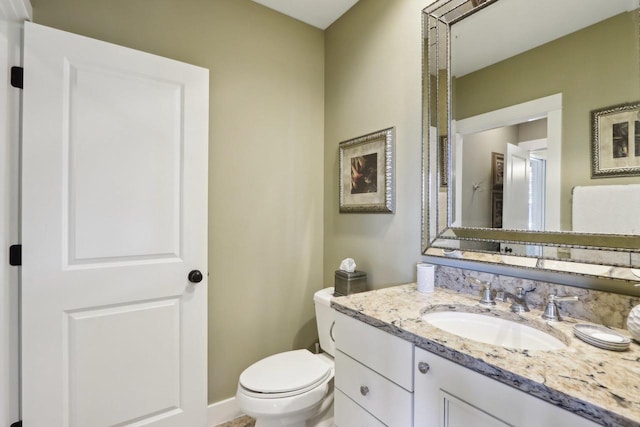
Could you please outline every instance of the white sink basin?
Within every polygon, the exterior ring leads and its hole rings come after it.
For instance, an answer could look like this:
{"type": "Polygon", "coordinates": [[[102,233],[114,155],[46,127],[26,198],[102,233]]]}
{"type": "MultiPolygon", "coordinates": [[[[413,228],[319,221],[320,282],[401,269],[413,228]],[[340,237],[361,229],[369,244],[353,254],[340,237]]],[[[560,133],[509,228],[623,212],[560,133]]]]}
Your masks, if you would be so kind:
{"type": "Polygon", "coordinates": [[[567,349],[566,344],[559,339],[545,332],[517,322],[489,315],[474,313],[454,311],[436,311],[423,314],[422,319],[438,328],[461,337],[501,347],[526,350],[541,350],[545,351],[567,349]]]}

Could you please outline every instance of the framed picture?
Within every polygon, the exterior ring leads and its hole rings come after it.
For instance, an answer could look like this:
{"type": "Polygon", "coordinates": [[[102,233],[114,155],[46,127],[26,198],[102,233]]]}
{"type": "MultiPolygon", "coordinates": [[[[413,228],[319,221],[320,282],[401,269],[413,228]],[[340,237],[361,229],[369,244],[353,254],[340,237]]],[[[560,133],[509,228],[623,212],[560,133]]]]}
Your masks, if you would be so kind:
{"type": "Polygon", "coordinates": [[[631,104],[623,104],[591,111],[592,165],[591,178],[640,175],[640,102],[631,104]]]}
{"type": "Polygon", "coordinates": [[[439,160],[440,182],[440,186],[445,188],[448,184],[448,138],[446,135],[440,137],[439,144],[439,160]]]}
{"type": "Polygon", "coordinates": [[[492,152],[491,177],[492,175],[492,188],[495,190],[500,190],[503,188],[504,178],[504,154],[500,153],[492,152]]]}
{"type": "Polygon", "coordinates": [[[394,150],[395,128],[391,127],[339,143],[339,208],[341,213],[394,213],[394,150]]]}
{"type": "Polygon", "coordinates": [[[491,203],[492,211],[491,215],[492,221],[492,228],[502,228],[503,204],[503,191],[492,191],[491,196],[491,203]]]}

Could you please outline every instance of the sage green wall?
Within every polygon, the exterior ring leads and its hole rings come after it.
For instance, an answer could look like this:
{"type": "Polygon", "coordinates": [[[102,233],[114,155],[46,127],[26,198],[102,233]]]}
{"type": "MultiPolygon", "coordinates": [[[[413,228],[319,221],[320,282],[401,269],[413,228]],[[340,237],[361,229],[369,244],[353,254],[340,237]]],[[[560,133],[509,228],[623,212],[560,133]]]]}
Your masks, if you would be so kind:
{"type": "Polygon", "coordinates": [[[286,350],[311,346],[316,336],[312,299],[314,291],[322,288],[323,190],[324,68],[324,43],[322,31],[272,11],[248,0],[32,0],[35,22],[201,66],[210,69],[209,256],[209,401],[214,402],[234,396],[239,373],[250,364],[267,355],[286,350]]]}
{"type": "Polygon", "coordinates": [[[343,258],[354,257],[359,270],[367,271],[369,288],[376,288],[415,280],[415,266],[420,258],[421,195],[421,10],[430,2],[426,0],[362,0],[325,31],[325,202],[324,273],[325,283],[333,284],[334,272],[343,258]],[[392,126],[396,127],[395,156],[395,182],[396,214],[340,214],[338,198],[339,142],[392,126]]]}
{"type": "Polygon", "coordinates": [[[638,11],[619,15],[601,23],[456,80],[455,87],[454,117],[459,119],[557,93],[563,93],[563,105],[561,209],[561,226],[563,230],[571,230],[571,191],[574,186],[585,185],[620,184],[638,182],[637,178],[623,178],[591,179],[591,156],[590,111],[622,103],[637,102],[640,98],[638,30],[638,11]]]}

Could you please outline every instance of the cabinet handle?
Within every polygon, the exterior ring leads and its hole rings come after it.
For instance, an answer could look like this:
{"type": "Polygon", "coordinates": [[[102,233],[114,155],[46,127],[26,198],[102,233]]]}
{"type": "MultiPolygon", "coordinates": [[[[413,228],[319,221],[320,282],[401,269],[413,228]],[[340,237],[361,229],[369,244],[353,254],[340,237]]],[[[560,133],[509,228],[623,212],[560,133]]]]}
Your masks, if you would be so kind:
{"type": "Polygon", "coordinates": [[[364,396],[366,396],[369,392],[369,388],[366,386],[361,386],[360,389],[360,393],[364,396]]]}
{"type": "Polygon", "coordinates": [[[428,363],[424,362],[419,362],[418,367],[419,372],[423,374],[425,374],[429,371],[430,367],[428,363]]]}

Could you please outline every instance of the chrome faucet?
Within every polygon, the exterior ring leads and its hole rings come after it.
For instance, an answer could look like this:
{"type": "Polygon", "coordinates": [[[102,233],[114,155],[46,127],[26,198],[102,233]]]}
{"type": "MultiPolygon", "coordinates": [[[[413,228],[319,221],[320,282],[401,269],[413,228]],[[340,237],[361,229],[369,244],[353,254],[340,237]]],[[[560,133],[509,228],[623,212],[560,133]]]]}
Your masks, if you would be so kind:
{"type": "Polygon", "coordinates": [[[508,298],[512,300],[512,305],[510,306],[510,310],[515,313],[526,312],[530,311],[526,301],[526,294],[535,291],[535,287],[525,291],[523,287],[517,287],[515,294],[505,291],[498,291],[496,295],[495,299],[502,302],[507,302],[508,298]]]}
{"type": "Polygon", "coordinates": [[[479,300],[479,304],[488,307],[492,306],[496,304],[494,299],[492,290],[492,286],[490,282],[483,281],[478,279],[474,277],[467,277],[467,280],[472,283],[477,285],[482,286],[481,293],[481,299],[479,300]]]}
{"type": "Polygon", "coordinates": [[[548,296],[548,301],[544,313],[540,316],[544,319],[552,321],[558,321],[562,320],[559,314],[559,310],[556,302],[565,301],[577,301],[579,296],[569,296],[559,297],[553,293],[548,296]]]}

